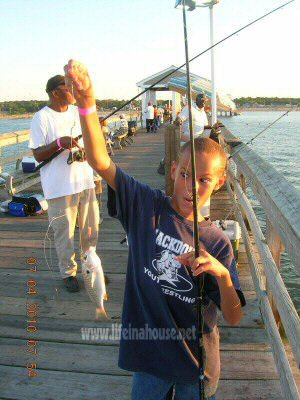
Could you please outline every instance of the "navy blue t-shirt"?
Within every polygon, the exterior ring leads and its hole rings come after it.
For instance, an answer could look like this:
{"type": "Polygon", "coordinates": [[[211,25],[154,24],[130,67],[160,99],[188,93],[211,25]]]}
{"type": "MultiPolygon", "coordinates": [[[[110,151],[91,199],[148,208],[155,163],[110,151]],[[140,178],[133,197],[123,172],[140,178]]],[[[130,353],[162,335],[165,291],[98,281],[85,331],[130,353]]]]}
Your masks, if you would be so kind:
{"type": "MultiPolygon", "coordinates": [[[[117,216],[127,233],[129,245],[129,252],[122,320],[122,332],[120,344],[119,366],[125,370],[146,372],[163,378],[181,382],[192,383],[197,381],[196,301],[197,295],[195,281],[187,268],[176,260],[176,256],[193,250],[193,223],[182,217],[171,207],[169,198],[161,190],[154,190],[124,173],[121,169],[117,167],[116,190],[117,216]]],[[[203,221],[200,225],[200,240],[203,247],[229,270],[234,287],[240,292],[240,287],[232,249],[230,242],[223,232],[209,221],[203,221]]],[[[220,295],[217,282],[214,277],[206,274],[205,280],[204,311],[204,332],[208,334],[214,329],[217,321],[217,307],[220,307],[220,295]]]]}

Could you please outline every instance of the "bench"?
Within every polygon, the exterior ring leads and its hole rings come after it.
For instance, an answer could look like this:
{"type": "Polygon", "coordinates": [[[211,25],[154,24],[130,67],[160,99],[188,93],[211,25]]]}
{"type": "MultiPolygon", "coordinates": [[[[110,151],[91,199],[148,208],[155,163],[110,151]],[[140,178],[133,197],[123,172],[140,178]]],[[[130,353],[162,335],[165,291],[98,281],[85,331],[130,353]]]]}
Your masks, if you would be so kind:
{"type": "Polygon", "coordinates": [[[133,143],[132,137],[128,136],[128,131],[124,131],[126,132],[117,133],[117,131],[113,137],[113,138],[116,144],[117,142],[120,150],[121,149],[129,144],[133,143]]]}

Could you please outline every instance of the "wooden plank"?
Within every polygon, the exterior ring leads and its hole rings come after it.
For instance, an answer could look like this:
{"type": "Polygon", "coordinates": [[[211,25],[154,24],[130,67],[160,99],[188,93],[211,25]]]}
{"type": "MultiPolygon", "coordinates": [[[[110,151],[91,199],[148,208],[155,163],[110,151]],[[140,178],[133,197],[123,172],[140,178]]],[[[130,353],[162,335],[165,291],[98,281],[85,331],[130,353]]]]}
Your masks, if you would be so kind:
{"type": "MultiPolygon", "coordinates": [[[[95,321],[95,307],[84,294],[81,294],[80,299],[85,298],[87,301],[78,300],[79,293],[68,293],[63,287],[62,282],[61,285],[56,287],[59,296],[61,296],[59,301],[55,300],[56,291],[54,286],[52,292],[48,289],[51,294],[49,298],[44,294],[40,293],[36,300],[39,307],[39,315],[44,317],[73,320],[84,320],[95,321]]],[[[243,318],[238,327],[251,327],[258,328],[263,326],[263,324],[257,301],[253,292],[246,292],[247,306],[243,311],[243,318]]],[[[1,295],[0,314],[19,315],[24,315],[24,311],[26,307],[26,298],[18,296],[17,292],[15,296],[9,295],[7,296],[1,295]]],[[[120,319],[123,300],[121,297],[118,302],[113,301],[116,297],[105,302],[105,308],[110,320],[120,319]]],[[[229,324],[221,318],[218,326],[228,326],[229,324]]],[[[23,289],[19,287],[18,292],[23,289]]]]}
{"type": "MultiPolygon", "coordinates": [[[[58,271],[58,268],[46,271],[40,271],[37,266],[37,272],[28,271],[28,267],[24,266],[24,268],[19,271],[7,269],[0,269],[0,280],[3,287],[2,294],[9,296],[10,294],[17,297],[20,296],[24,296],[25,292],[20,292],[20,288],[24,286],[28,280],[33,279],[37,281],[38,294],[35,296],[50,296],[56,286],[60,288],[62,279],[58,271]]],[[[125,285],[125,280],[124,273],[121,274],[117,273],[112,273],[106,274],[107,269],[104,267],[104,271],[108,279],[108,283],[106,284],[109,294],[111,292],[113,297],[116,296],[123,295],[123,288],[125,285]]],[[[255,290],[250,276],[245,275],[240,277],[240,281],[243,291],[247,292],[255,290]]],[[[80,267],[77,273],[78,281],[82,283],[81,287],[83,288],[83,279],[80,272],[80,267]]],[[[60,293],[57,298],[60,299],[60,296],[64,296],[64,292],[60,293]]],[[[81,299],[81,291],[77,295],[81,299]]]]}
{"type": "Polygon", "coordinates": [[[283,399],[278,381],[266,380],[249,380],[245,381],[233,380],[221,380],[219,386],[216,396],[218,400],[254,400],[258,399],[261,400],[283,400],[283,399]]]}
{"type": "MultiPolygon", "coordinates": [[[[115,346],[105,346],[89,344],[76,344],[49,342],[39,341],[37,347],[36,363],[37,363],[39,370],[48,370],[116,375],[129,375],[129,371],[121,370],[118,366],[119,347],[115,346]],[[60,359],[59,363],[56,361],[60,359]]],[[[221,375],[221,379],[277,379],[277,373],[275,368],[272,364],[272,353],[266,351],[262,352],[252,351],[220,351],[222,368],[221,375]],[[248,368],[241,368],[247,363],[248,368]],[[267,364],[270,368],[265,368],[267,364]]],[[[24,366],[32,357],[30,354],[26,354],[27,341],[20,339],[0,338],[0,365],[24,366]]]]}
{"type": "Polygon", "coordinates": [[[0,139],[0,148],[10,145],[11,145],[24,142],[25,141],[29,140],[30,132],[30,130],[22,130],[24,131],[13,132],[1,134],[0,139]]]}
{"type": "MultiPolygon", "coordinates": [[[[81,328],[106,327],[112,331],[112,323],[118,323],[121,321],[88,321],[79,319],[71,320],[45,317],[42,315],[38,315],[38,324],[39,328],[37,334],[37,339],[45,341],[49,341],[73,343],[88,343],[88,341],[82,339],[81,332],[81,328]]],[[[246,351],[250,350],[261,351],[269,350],[268,339],[265,330],[261,328],[251,327],[240,327],[220,326],[221,346],[221,350],[235,350],[246,351]]],[[[0,337],[8,337],[13,338],[28,339],[32,338],[32,334],[28,332],[24,328],[24,312],[23,315],[1,315],[0,337]]],[[[115,344],[114,341],[109,341],[99,338],[93,341],[94,344],[115,344]]]]}
{"type": "MultiPolygon", "coordinates": [[[[130,400],[132,378],[128,376],[120,376],[65,372],[57,371],[40,371],[38,376],[30,379],[23,375],[24,367],[16,367],[0,366],[0,385],[3,389],[1,395],[7,398],[18,400],[31,397],[37,400],[46,400],[44,399],[58,400],[71,398],[74,400],[100,400],[109,400],[113,399],[124,400],[130,400]]],[[[221,380],[219,389],[217,395],[218,400],[283,400],[279,387],[277,380],[264,380],[258,381],[250,380],[221,380]]]]}
{"type": "MultiPolygon", "coordinates": [[[[126,273],[127,269],[127,252],[122,251],[117,253],[117,251],[110,255],[105,252],[99,253],[106,276],[111,273],[117,273],[122,274],[126,273]]],[[[22,271],[27,268],[26,261],[28,258],[33,256],[29,249],[25,249],[26,250],[23,254],[23,256],[12,257],[10,252],[7,257],[0,250],[0,269],[13,269],[22,271]]],[[[44,254],[42,250],[37,254],[34,255],[37,259],[38,271],[49,271],[44,254]]],[[[56,255],[55,250],[52,251],[52,257],[47,251],[47,260],[49,265],[54,271],[58,271],[58,259],[56,255]]],[[[78,252],[77,253],[76,261],[80,269],[80,256],[78,252]]]]}
{"type": "Polygon", "coordinates": [[[109,400],[113,399],[124,400],[130,400],[131,384],[132,378],[128,376],[120,376],[80,373],[74,373],[58,371],[38,371],[38,376],[30,378],[26,376],[26,371],[24,367],[18,367],[0,366],[0,380],[1,394],[4,398],[18,400],[33,398],[37,400],[43,400],[47,399],[56,400],[68,399],[77,400],[109,400]]]}
{"type": "MultiPolygon", "coordinates": [[[[21,273],[17,271],[3,270],[0,271],[0,280],[3,286],[2,295],[6,296],[23,297],[27,297],[26,294],[28,288],[27,285],[28,280],[35,280],[36,284],[35,288],[38,293],[31,296],[37,299],[51,299],[55,292],[56,292],[55,296],[57,301],[74,298],[74,296],[67,296],[73,294],[66,291],[63,287],[62,279],[60,276],[59,272],[41,271],[34,272],[24,269],[21,273]]],[[[122,302],[125,284],[125,274],[110,274],[107,279],[106,286],[110,302],[122,302]]],[[[77,273],[80,288],[81,288],[80,292],[76,293],[76,300],[84,302],[86,301],[90,302],[85,290],[83,280],[81,273],[77,273]]]]}
{"type": "MultiPolygon", "coordinates": [[[[90,301],[81,301],[77,300],[77,294],[66,292],[62,286],[60,290],[64,291],[65,300],[55,301],[55,291],[53,291],[51,298],[47,299],[41,296],[35,300],[39,308],[40,315],[45,317],[56,318],[63,320],[80,320],[95,321],[95,305],[90,301]]],[[[20,297],[1,296],[0,314],[20,315],[24,315],[26,308],[26,302],[28,299],[20,297]]],[[[115,302],[109,301],[104,303],[109,320],[120,320],[121,317],[122,307],[121,301],[115,302]]]]}

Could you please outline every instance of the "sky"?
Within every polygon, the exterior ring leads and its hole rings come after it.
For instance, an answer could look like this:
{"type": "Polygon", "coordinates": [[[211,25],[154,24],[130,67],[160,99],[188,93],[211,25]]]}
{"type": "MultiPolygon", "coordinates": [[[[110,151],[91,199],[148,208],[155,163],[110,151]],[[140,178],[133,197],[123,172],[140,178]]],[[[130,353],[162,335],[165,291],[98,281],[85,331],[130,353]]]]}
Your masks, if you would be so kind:
{"type": "MultiPolygon", "coordinates": [[[[45,85],[50,76],[63,73],[63,67],[70,58],[79,60],[88,66],[94,85],[96,97],[100,99],[110,98],[128,99],[137,94],[137,82],[170,66],[183,64],[185,60],[182,17],[182,12],[174,8],[175,0],[41,0],[0,0],[0,46],[1,52],[0,75],[0,101],[17,100],[46,100],[45,85]]],[[[299,60],[298,42],[300,35],[300,11],[299,0],[297,0],[215,48],[215,66],[216,86],[234,97],[253,96],[300,97],[299,60]]],[[[216,42],[253,20],[283,4],[286,0],[222,0],[214,8],[214,34],[216,42]]],[[[210,46],[209,8],[197,8],[194,12],[187,12],[188,37],[190,58],[210,46]]],[[[210,80],[210,56],[209,52],[190,64],[190,71],[210,80]]]]}

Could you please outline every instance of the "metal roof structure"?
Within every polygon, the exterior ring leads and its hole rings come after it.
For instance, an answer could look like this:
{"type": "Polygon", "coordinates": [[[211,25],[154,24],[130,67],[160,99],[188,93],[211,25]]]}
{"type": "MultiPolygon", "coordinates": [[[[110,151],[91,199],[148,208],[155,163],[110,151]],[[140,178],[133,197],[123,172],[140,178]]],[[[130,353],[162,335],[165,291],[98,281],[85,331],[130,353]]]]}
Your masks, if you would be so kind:
{"type": "MultiPolygon", "coordinates": [[[[137,86],[142,89],[146,89],[161,79],[163,80],[156,85],[150,90],[157,91],[174,91],[179,93],[184,96],[186,95],[186,70],[180,69],[170,75],[171,72],[177,70],[176,66],[172,65],[166,69],[159,72],[138,82],[137,86]]],[[[198,93],[204,93],[210,101],[211,95],[211,81],[196,74],[190,73],[192,88],[192,96],[195,98],[198,93]]],[[[217,105],[220,110],[224,111],[228,111],[236,109],[236,107],[230,96],[218,90],[217,93],[217,105]]]]}

